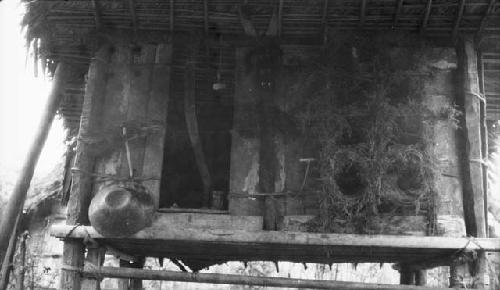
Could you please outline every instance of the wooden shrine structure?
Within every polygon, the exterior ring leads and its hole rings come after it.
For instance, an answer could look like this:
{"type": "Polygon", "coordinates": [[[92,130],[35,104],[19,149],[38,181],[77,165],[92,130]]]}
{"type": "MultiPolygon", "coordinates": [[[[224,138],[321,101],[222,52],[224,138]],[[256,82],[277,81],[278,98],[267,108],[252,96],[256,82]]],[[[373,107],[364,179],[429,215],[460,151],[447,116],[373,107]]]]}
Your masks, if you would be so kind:
{"type": "Polygon", "coordinates": [[[500,2],[496,0],[197,0],[27,0],[26,33],[37,60],[54,76],[62,100],[58,110],[76,141],[74,151],[69,152],[66,181],[67,225],[51,228],[52,235],[65,240],[60,289],[99,289],[99,277],[121,278],[122,289],[142,289],[141,279],[324,289],[427,289],[422,272],[438,266],[451,266],[450,287],[470,286],[488,290],[495,278],[488,275],[487,255],[500,251],[500,238],[489,238],[487,214],[487,127],[500,118],[500,2]],[[315,165],[321,157],[314,138],[300,131],[304,115],[312,127],[322,108],[344,108],[338,111],[352,130],[339,140],[340,148],[361,148],[364,138],[371,138],[368,119],[395,107],[394,102],[413,98],[417,91],[423,107],[418,112],[397,113],[397,123],[407,124],[410,132],[397,140],[409,149],[420,146],[415,135],[426,136],[424,147],[436,157],[439,174],[423,175],[419,185],[405,183],[417,174],[409,169],[384,168],[377,197],[370,201],[360,198],[373,181],[356,179],[362,172],[376,172],[370,162],[338,161],[331,190],[343,192],[325,216],[314,183],[322,177],[315,165]],[[182,260],[195,270],[226,261],[284,261],[321,263],[364,262],[397,263],[403,285],[382,285],[342,282],[142,270],[145,256],[182,260]],[[351,200],[362,200],[368,205],[358,210],[377,214],[375,218],[362,221],[363,229],[343,223],[312,230],[315,220],[327,221],[339,203],[354,206],[351,200]],[[323,91],[314,91],[320,86],[335,96],[335,106],[313,106],[323,91]],[[121,268],[101,267],[106,252],[122,259],[121,268]],[[302,88],[308,73],[330,79],[302,88]],[[387,88],[381,88],[387,74],[403,74],[387,88]],[[373,86],[356,87],[375,74],[380,81],[373,86]],[[391,100],[383,106],[373,102],[383,93],[391,100]],[[309,70],[312,63],[326,70],[309,70]],[[324,66],[317,58],[324,55],[324,66]],[[359,105],[363,110],[348,110],[359,105]]]}

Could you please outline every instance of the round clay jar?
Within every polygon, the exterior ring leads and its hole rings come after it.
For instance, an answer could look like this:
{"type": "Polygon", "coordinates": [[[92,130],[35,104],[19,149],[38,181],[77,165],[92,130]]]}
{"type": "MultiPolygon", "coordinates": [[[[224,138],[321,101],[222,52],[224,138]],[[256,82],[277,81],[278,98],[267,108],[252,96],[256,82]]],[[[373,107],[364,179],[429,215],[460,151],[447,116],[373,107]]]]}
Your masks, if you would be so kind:
{"type": "Polygon", "coordinates": [[[92,200],[89,209],[89,219],[92,226],[102,235],[106,237],[126,237],[134,234],[146,227],[151,225],[154,213],[154,203],[151,196],[143,186],[134,182],[129,183],[115,184],[104,187],[98,192],[92,200]]]}

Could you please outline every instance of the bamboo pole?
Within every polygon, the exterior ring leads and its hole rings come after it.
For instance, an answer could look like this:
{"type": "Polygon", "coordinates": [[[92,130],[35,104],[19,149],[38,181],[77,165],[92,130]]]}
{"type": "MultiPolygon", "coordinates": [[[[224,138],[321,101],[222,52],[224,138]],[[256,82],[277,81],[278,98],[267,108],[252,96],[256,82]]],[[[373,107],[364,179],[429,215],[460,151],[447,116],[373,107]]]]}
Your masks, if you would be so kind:
{"type": "Polygon", "coordinates": [[[33,176],[34,170],[46,140],[53,120],[56,112],[62,99],[65,86],[69,73],[69,66],[64,63],[59,63],[55,71],[52,88],[48,100],[47,104],[38,129],[25,161],[19,177],[0,221],[0,261],[4,260],[11,236],[15,227],[17,217],[24,205],[31,180],[33,176]]]}
{"type": "Polygon", "coordinates": [[[12,263],[15,252],[16,244],[17,240],[17,236],[16,234],[18,229],[19,221],[21,217],[21,213],[17,216],[16,221],[16,223],[13,230],[13,233],[10,238],[9,243],[9,244],[5,258],[2,263],[2,266],[0,274],[0,290],[6,290],[8,285],[10,276],[10,272],[12,268],[12,263]]]}
{"type": "Polygon", "coordinates": [[[348,289],[385,289],[389,290],[396,289],[423,290],[444,289],[442,288],[437,288],[408,285],[401,285],[379,284],[349,282],[325,280],[311,280],[276,277],[262,277],[226,274],[202,273],[191,273],[181,272],[138,269],[128,268],[102,267],[100,268],[90,268],[86,269],[81,273],[85,276],[94,276],[116,278],[132,278],[144,280],[176,281],[215,284],[231,284],[255,286],[272,287],[310,288],[319,289],[335,289],[339,290],[348,289]]]}
{"type": "Polygon", "coordinates": [[[26,231],[21,235],[20,248],[19,250],[20,254],[20,265],[17,270],[18,270],[16,288],[18,290],[24,290],[24,284],[26,269],[26,241],[28,237],[28,232],[26,231]]]}

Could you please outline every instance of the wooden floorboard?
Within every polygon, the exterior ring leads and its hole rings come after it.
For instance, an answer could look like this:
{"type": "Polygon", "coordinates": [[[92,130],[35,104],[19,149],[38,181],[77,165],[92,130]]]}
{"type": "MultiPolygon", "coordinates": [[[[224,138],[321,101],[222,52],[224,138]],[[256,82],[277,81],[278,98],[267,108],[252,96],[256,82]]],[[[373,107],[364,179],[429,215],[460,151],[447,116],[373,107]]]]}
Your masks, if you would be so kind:
{"type": "Polygon", "coordinates": [[[437,237],[376,235],[354,235],[267,231],[210,230],[167,228],[162,230],[154,229],[146,229],[130,237],[125,238],[105,237],[96,232],[94,228],[87,226],[53,226],[50,231],[53,236],[61,238],[91,238],[102,244],[110,246],[123,252],[138,256],[169,257],[210,261],[248,261],[257,260],[328,263],[341,262],[373,262],[402,263],[429,261],[441,261],[437,264],[448,265],[452,257],[459,253],[478,250],[495,251],[500,251],[500,239],[480,239],[437,237]]]}

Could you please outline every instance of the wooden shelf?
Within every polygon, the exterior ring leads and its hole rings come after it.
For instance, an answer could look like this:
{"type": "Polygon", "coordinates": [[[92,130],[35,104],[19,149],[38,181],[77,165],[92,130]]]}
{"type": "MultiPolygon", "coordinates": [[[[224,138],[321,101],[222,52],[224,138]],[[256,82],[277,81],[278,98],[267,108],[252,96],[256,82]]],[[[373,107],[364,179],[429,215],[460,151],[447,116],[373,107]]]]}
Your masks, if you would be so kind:
{"type": "Polygon", "coordinates": [[[125,238],[111,237],[104,237],[89,226],[52,226],[51,235],[60,238],[94,239],[99,243],[133,255],[172,258],[194,260],[204,263],[218,263],[228,261],[249,261],[254,260],[323,263],[348,262],[430,263],[434,266],[450,264],[453,257],[460,253],[477,250],[492,251],[500,251],[500,239],[477,239],[442,237],[331,234],[297,232],[223,230],[210,230],[168,227],[162,229],[154,228],[147,228],[130,237],[125,238]]]}

